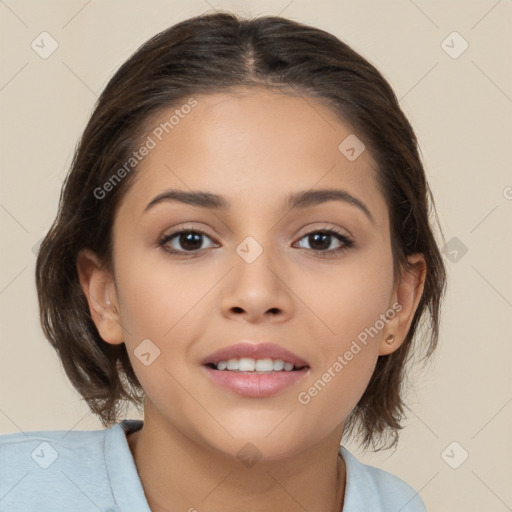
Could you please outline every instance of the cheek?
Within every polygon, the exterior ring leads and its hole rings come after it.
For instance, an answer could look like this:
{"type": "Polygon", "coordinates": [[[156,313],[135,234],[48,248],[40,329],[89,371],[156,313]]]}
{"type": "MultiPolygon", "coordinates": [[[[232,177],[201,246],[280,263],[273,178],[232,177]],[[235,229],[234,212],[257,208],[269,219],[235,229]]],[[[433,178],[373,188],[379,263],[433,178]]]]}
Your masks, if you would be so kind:
{"type": "Polygon", "coordinates": [[[212,277],[200,278],[194,273],[175,265],[171,268],[164,256],[145,258],[133,254],[129,257],[119,258],[117,276],[120,307],[123,325],[129,333],[129,338],[153,338],[163,341],[173,334],[175,325],[186,325],[187,315],[214,284],[212,277]]]}
{"type": "MultiPolygon", "coordinates": [[[[190,340],[196,338],[200,323],[197,319],[197,311],[201,310],[201,299],[215,282],[203,282],[198,278],[194,281],[190,272],[171,271],[163,258],[158,261],[145,261],[134,254],[130,257],[120,258],[118,264],[118,290],[122,325],[125,331],[125,342],[132,366],[145,392],[153,402],[163,406],[167,397],[172,396],[177,400],[183,394],[178,382],[187,382],[187,371],[184,362],[189,356],[190,340]]],[[[181,407],[185,407],[186,399],[181,407]]]]}
{"type": "Polygon", "coordinates": [[[392,261],[391,252],[384,245],[380,251],[377,247],[363,251],[355,252],[332,271],[321,276],[313,275],[306,279],[309,283],[308,303],[313,311],[324,323],[326,327],[325,331],[329,338],[342,349],[343,345],[377,324],[377,329],[382,330],[382,323],[379,319],[381,314],[386,314],[393,290],[392,261]],[[315,282],[315,286],[310,285],[315,282]]]}
{"type": "Polygon", "coordinates": [[[392,290],[392,263],[391,254],[383,250],[379,253],[373,250],[348,260],[329,276],[316,280],[317,286],[311,288],[308,297],[308,305],[318,316],[322,323],[317,322],[317,327],[310,332],[317,344],[320,363],[298,396],[298,402],[309,409],[316,417],[328,408],[332,411],[336,411],[336,415],[324,415],[329,424],[325,426],[326,430],[332,428],[348,414],[358,402],[368,384],[374,370],[378,355],[378,346],[382,336],[382,329],[386,324],[381,317],[387,313],[392,290]]]}
{"type": "MultiPolygon", "coordinates": [[[[144,258],[133,255],[119,259],[118,286],[121,320],[125,333],[125,342],[134,371],[147,394],[160,393],[163,388],[172,393],[169,372],[182,383],[189,379],[190,363],[194,363],[197,355],[192,353],[194,346],[194,340],[204,337],[206,324],[215,306],[211,305],[212,290],[220,278],[210,270],[200,272],[189,265],[170,265],[164,256],[144,258]],[[146,365],[148,357],[140,359],[139,355],[150,353],[149,360],[155,362],[146,365]]],[[[181,393],[179,386],[174,391],[181,393]]]]}

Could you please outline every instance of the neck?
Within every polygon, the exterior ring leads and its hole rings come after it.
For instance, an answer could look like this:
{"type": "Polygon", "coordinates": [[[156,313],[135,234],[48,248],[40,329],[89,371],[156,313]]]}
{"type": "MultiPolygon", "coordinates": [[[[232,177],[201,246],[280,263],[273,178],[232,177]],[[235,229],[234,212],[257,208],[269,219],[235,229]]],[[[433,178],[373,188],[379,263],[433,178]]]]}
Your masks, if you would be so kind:
{"type": "Polygon", "coordinates": [[[346,471],[343,459],[338,455],[339,437],[336,432],[321,443],[283,460],[273,461],[260,460],[253,465],[246,465],[236,458],[230,457],[205,447],[169,427],[159,428],[158,423],[145,417],[144,426],[138,431],[128,435],[128,443],[144,489],[145,495],[152,512],[171,512],[178,511],[201,512],[238,512],[245,509],[254,512],[266,512],[277,509],[283,512],[297,512],[307,510],[327,512],[341,512],[344,498],[346,471]]]}

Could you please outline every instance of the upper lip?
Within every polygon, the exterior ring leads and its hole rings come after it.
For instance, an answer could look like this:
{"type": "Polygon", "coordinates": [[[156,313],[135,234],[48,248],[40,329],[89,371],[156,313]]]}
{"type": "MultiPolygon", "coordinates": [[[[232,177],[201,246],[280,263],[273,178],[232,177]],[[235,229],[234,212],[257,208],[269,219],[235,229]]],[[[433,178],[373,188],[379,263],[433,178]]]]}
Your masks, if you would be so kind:
{"type": "Polygon", "coordinates": [[[230,359],[236,359],[244,357],[256,359],[262,359],[269,358],[275,360],[281,360],[292,363],[297,367],[309,366],[307,362],[295,354],[284,348],[276,344],[267,342],[261,343],[241,342],[218,350],[206,357],[202,362],[203,366],[211,363],[216,364],[221,361],[227,361],[230,359]]]}

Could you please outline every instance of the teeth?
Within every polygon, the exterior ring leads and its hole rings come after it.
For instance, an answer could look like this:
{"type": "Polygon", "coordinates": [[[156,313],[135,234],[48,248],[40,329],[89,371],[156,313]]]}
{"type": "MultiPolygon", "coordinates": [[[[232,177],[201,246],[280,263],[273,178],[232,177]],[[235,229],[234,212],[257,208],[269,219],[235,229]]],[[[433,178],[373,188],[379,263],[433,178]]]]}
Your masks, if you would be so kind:
{"type": "Polygon", "coordinates": [[[288,371],[292,371],[294,367],[292,363],[281,360],[273,360],[269,358],[255,360],[255,359],[243,357],[238,359],[234,358],[226,361],[221,361],[216,364],[217,370],[225,370],[245,372],[257,372],[288,371]]]}
{"type": "Polygon", "coordinates": [[[256,363],[257,362],[253,359],[247,358],[240,358],[238,362],[238,370],[241,371],[254,371],[256,363]]]}
{"type": "MultiPolygon", "coordinates": [[[[267,359],[256,360],[255,363],[255,370],[258,371],[273,371],[274,369],[274,364],[272,359],[267,358],[267,359]]],[[[240,365],[239,368],[241,367],[240,365]]]]}
{"type": "Polygon", "coordinates": [[[238,370],[238,360],[234,359],[230,359],[227,363],[227,369],[230,370],[238,370]]]}
{"type": "Polygon", "coordinates": [[[284,369],[285,365],[284,361],[280,360],[275,360],[273,363],[273,367],[275,371],[280,371],[284,369]]]}

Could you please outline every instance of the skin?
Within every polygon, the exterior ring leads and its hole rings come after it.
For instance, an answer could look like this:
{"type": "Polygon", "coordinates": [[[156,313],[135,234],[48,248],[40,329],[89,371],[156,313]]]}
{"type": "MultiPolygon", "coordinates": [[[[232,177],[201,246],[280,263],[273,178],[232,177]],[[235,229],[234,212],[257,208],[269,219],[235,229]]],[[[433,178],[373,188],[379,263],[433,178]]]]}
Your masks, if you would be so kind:
{"type": "MultiPolygon", "coordinates": [[[[127,437],[151,510],[250,511],[341,511],[345,488],[345,464],[337,453],[345,420],[365,390],[379,356],[386,357],[404,342],[423,290],[425,263],[422,254],[409,257],[418,267],[393,281],[388,208],[375,180],[375,163],[368,150],[350,162],[337,147],[354,130],[318,100],[257,89],[197,96],[198,105],[137,166],[137,178],[118,208],[113,226],[113,273],[108,272],[90,251],[83,251],[78,258],[79,277],[100,335],[109,344],[126,344],[134,370],[146,393],[143,429],[127,437]],[[244,339],[275,342],[305,359],[311,368],[303,381],[269,398],[244,398],[212,384],[201,368],[202,359],[215,351],[244,339]],[[309,389],[350,347],[357,335],[371,326],[397,302],[402,308],[307,405],[297,400],[298,393],[309,389]],[[283,200],[288,193],[319,188],[342,188],[363,202],[372,214],[373,223],[360,209],[346,202],[332,201],[302,209],[286,210],[283,200]],[[223,195],[233,204],[225,211],[201,208],[176,202],[163,202],[144,213],[145,206],[167,188],[205,191],[223,195]],[[182,226],[207,232],[191,257],[172,255],[157,245],[159,238],[182,226]],[[354,246],[327,258],[318,253],[344,245],[334,235],[323,246],[305,235],[334,227],[354,240],[354,246]],[[149,338],[160,349],[160,356],[146,367],[133,353],[142,340],[149,338]],[[253,263],[247,263],[235,250],[248,235],[254,238],[264,251],[253,263]],[[249,441],[262,458],[248,468],[236,454],[249,441]],[[384,341],[389,334],[396,336],[393,345],[384,341]]],[[[186,240],[176,237],[167,245],[186,254],[186,240]]],[[[168,120],[171,110],[159,113],[152,126],[168,120]]]]}

